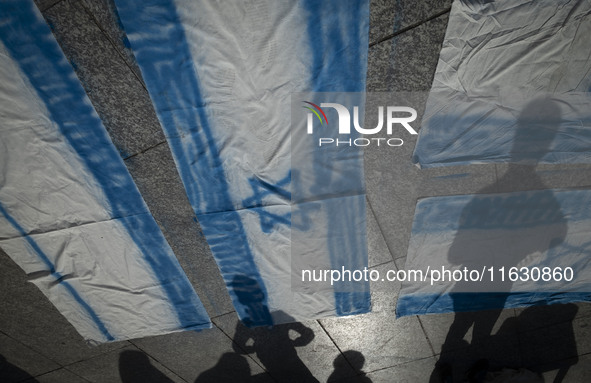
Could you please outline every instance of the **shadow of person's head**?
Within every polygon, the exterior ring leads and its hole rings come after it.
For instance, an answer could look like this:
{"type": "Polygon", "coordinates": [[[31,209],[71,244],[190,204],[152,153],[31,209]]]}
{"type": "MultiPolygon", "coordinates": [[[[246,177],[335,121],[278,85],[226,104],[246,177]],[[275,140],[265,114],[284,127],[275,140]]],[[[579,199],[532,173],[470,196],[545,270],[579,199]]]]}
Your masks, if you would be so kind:
{"type": "Polygon", "coordinates": [[[356,377],[356,382],[371,382],[371,380],[365,376],[361,376],[363,373],[362,369],[365,363],[365,358],[361,352],[353,350],[348,350],[336,357],[333,363],[334,370],[328,380],[329,383],[332,382],[343,381],[344,377],[350,376],[350,369],[352,368],[356,377]]]}
{"type": "Polygon", "coordinates": [[[549,98],[546,97],[542,98],[538,98],[528,103],[519,115],[511,152],[511,160],[516,163],[528,165],[535,165],[549,152],[556,137],[560,126],[562,117],[560,108],[557,102],[549,98]]]}
{"type": "Polygon", "coordinates": [[[119,371],[122,382],[127,383],[157,383],[155,382],[162,383],[173,382],[162,373],[162,372],[152,365],[147,355],[139,351],[133,350],[123,350],[119,356],[119,371]]]}
{"type": "Polygon", "coordinates": [[[214,367],[202,373],[196,378],[195,383],[217,383],[234,382],[247,381],[251,374],[250,367],[245,357],[235,353],[224,353],[214,367]]]}
{"type": "Polygon", "coordinates": [[[365,364],[365,358],[361,352],[353,350],[349,350],[344,352],[336,358],[333,363],[333,366],[337,369],[346,367],[347,364],[350,364],[356,372],[360,372],[365,364]]]}

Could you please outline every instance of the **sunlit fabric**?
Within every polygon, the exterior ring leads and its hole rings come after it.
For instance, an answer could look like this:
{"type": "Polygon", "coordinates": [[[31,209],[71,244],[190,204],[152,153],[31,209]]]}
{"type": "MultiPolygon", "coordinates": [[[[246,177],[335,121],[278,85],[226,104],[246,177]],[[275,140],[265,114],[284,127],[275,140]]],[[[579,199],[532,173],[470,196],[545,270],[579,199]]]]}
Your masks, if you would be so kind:
{"type": "Polygon", "coordinates": [[[7,1],[0,2],[0,247],[27,273],[29,278],[88,342],[97,343],[155,335],[178,331],[203,329],[211,326],[208,315],[146,206],[125,166],[74,73],[33,1],[7,1]]]}
{"type": "MultiPolygon", "coordinates": [[[[118,12],[171,149],[187,194],[225,281],[239,316],[246,325],[255,326],[312,318],[360,313],[369,311],[369,291],[340,291],[310,288],[308,292],[292,288],[292,225],[305,209],[294,205],[292,193],[294,179],[303,175],[290,164],[290,95],[295,92],[364,92],[367,62],[369,7],[367,0],[295,1],[216,1],[154,0],[146,1],[116,0],[118,12]]],[[[367,263],[365,240],[365,203],[363,190],[355,198],[329,188],[316,191],[313,197],[324,202],[313,204],[308,200],[306,215],[314,225],[297,225],[299,238],[316,244],[313,257],[329,267],[356,267],[367,263]]],[[[344,179],[335,166],[334,180],[344,179]]],[[[362,173],[357,172],[354,178],[362,180],[362,173]]]]}
{"type": "Polygon", "coordinates": [[[543,145],[545,153],[537,162],[546,163],[591,163],[591,56],[591,4],[587,1],[548,0],[490,1],[456,0],[453,4],[445,37],[414,154],[413,160],[419,167],[429,167],[490,162],[527,162],[538,145],[543,145]],[[555,131],[550,134],[533,128],[525,134],[535,144],[516,147],[512,144],[526,105],[538,98],[548,98],[554,102],[552,117],[547,110],[544,115],[554,119],[556,123],[555,131]]]}

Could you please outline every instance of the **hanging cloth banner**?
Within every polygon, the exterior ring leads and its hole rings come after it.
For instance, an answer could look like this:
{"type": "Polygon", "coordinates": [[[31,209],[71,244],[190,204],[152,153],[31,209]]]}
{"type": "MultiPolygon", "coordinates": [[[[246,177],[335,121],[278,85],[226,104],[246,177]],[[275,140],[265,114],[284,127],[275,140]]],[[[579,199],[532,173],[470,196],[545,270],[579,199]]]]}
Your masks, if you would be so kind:
{"type": "Polygon", "coordinates": [[[212,327],[209,317],[144,202],[126,168],[73,71],[32,0],[1,0],[0,8],[0,246],[28,275],[30,279],[49,299],[87,341],[97,343],[155,335],[184,330],[194,330],[212,327]]]}
{"type": "MultiPolygon", "coordinates": [[[[146,1],[116,0],[118,12],[171,149],[188,196],[226,283],[238,315],[245,324],[253,326],[337,315],[348,315],[369,311],[369,291],[297,291],[291,287],[292,205],[304,201],[292,200],[292,179],[303,175],[290,165],[290,95],[296,92],[364,92],[367,62],[369,7],[368,0],[292,1],[272,1],[152,0],[146,1]]],[[[315,257],[331,267],[354,267],[368,263],[365,236],[365,199],[362,191],[353,203],[330,204],[310,205],[320,208],[315,225],[306,229],[316,243],[315,257]],[[336,225],[330,231],[322,225],[337,206],[358,221],[336,225]],[[337,238],[350,238],[354,246],[332,246],[337,238]]],[[[313,197],[329,201],[345,197],[329,188],[317,191],[313,197]]],[[[334,179],[342,178],[343,174],[335,172],[334,179]]],[[[362,181],[363,173],[354,174],[362,181]]]]}
{"type": "Polygon", "coordinates": [[[423,198],[417,203],[405,270],[398,277],[405,278],[397,305],[397,316],[434,313],[471,311],[591,300],[591,190],[560,191],[555,189],[522,192],[423,198]]]}
{"type": "Polygon", "coordinates": [[[414,153],[413,160],[419,167],[430,167],[491,162],[524,162],[542,146],[545,153],[539,161],[543,163],[591,163],[591,38],[591,3],[584,1],[554,0],[480,1],[456,0],[453,4],[445,37],[414,153]],[[551,117],[557,122],[556,131],[550,134],[537,130],[522,131],[532,144],[516,148],[513,144],[517,128],[524,123],[523,115],[529,113],[527,106],[537,98],[546,98],[553,104],[551,117]]]}

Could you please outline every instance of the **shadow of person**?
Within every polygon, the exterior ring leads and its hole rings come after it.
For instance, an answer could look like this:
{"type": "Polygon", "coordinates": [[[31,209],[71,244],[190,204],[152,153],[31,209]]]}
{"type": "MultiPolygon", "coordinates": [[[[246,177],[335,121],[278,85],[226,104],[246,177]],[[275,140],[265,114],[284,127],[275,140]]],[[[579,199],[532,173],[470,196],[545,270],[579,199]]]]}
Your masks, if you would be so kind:
{"type": "Polygon", "coordinates": [[[221,357],[217,364],[212,368],[200,374],[195,381],[195,383],[223,383],[246,382],[255,382],[251,377],[250,367],[245,357],[235,353],[224,353],[221,357]]]}
{"type": "MultiPolygon", "coordinates": [[[[262,304],[264,297],[260,296],[261,289],[249,288],[257,282],[246,276],[236,276],[232,283],[235,292],[240,302],[247,307],[248,318],[243,319],[244,323],[238,322],[236,327],[233,346],[236,353],[241,354],[255,354],[266,370],[274,379],[283,382],[318,382],[298,356],[296,348],[308,345],[315,338],[312,330],[301,323],[296,322],[271,326],[248,328],[254,323],[266,323],[260,319],[268,319],[272,317],[266,305],[262,304]],[[251,291],[257,291],[257,295],[253,297],[251,291]],[[293,340],[289,334],[297,334],[293,340]],[[235,288],[241,286],[251,286],[248,288],[235,288]]],[[[276,312],[273,317],[280,317],[288,320],[293,318],[282,312],[276,312]]]]}
{"type": "Polygon", "coordinates": [[[493,266],[494,270],[504,267],[506,273],[503,281],[497,272],[492,280],[487,276],[481,281],[459,280],[448,293],[452,300],[455,316],[442,347],[442,360],[447,352],[467,346],[464,337],[472,326],[472,340],[489,336],[511,293],[513,283],[507,276],[509,268],[530,265],[541,260],[543,255],[552,256],[552,250],[566,238],[567,225],[559,204],[552,191],[547,188],[535,171],[535,166],[548,151],[555,137],[561,118],[561,112],[556,102],[546,98],[540,98],[529,103],[519,115],[511,152],[511,161],[506,172],[494,185],[483,188],[462,210],[457,231],[448,254],[449,264],[464,269],[481,271],[493,266]],[[527,181],[527,190],[539,190],[535,193],[499,194],[499,185],[504,189],[520,189],[514,184],[527,181]]]}
{"type": "Polygon", "coordinates": [[[327,383],[370,383],[373,381],[368,377],[366,376],[362,369],[365,363],[365,359],[362,353],[354,350],[350,350],[344,352],[336,358],[333,363],[334,369],[333,373],[329,376],[327,383]],[[353,369],[353,375],[351,375],[351,369],[353,369]]]}
{"type": "Polygon", "coordinates": [[[5,382],[16,382],[25,381],[29,383],[34,383],[38,382],[28,373],[14,365],[8,362],[4,356],[0,353],[0,381],[5,382]]]}
{"type": "Polygon", "coordinates": [[[119,354],[119,371],[122,383],[172,383],[173,381],[152,365],[147,355],[139,351],[131,350],[125,350],[119,354]]]}

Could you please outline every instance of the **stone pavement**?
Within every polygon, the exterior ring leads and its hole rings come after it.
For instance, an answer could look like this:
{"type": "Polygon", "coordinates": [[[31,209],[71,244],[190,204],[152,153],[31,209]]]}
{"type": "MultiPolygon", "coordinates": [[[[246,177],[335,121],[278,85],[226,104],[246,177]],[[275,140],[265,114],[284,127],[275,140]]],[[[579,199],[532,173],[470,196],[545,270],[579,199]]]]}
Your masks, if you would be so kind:
{"type": "MultiPolygon", "coordinates": [[[[591,382],[591,304],[576,304],[503,310],[490,336],[469,335],[441,355],[441,349],[455,314],[404,317],[395,320],[395,305],[400,286],[395,283],[374,287],[372,314],[276,326],[273,330],[244,328],[238,322],[222,280],[187,199],[138,68],[129,49],[123,43],[122,32],[116,20],[112,0],[36,0],[39,7],[86,90],[154,216],[210,314],[215,327],[201,332],[185,332],[89,347],[62,316],[26,278],[23,272],[0,250],[0,381],[5,382],[286,382],[303,382],[315,379],[321,382],[428,382],[438,359],[451,361],[458,380],[474,361],[485,356],[493,366],[529,367],[544,374],[545,381],[591,382]]],[[[420,170],[409,162],[414,143],[411,138],[398,150],[367,150],[365,156],[367,190],[370,267],[383,270],[403,268],[417,198],[438,195],[469,194],[494,186],[498,192],[529,189],[527,173],[501,185],[498,181],[507,170],[507,165],[484,165],[420,170]]],[[[370,42],[367,90],[379,92],[404,91],[427,92],[430,88],[446,28],[451,0],[372,0],[371,5],[370,42]]],[[[534,171],[548,187],[591,187],[590,166],[539,166],[534,171]]]]}

